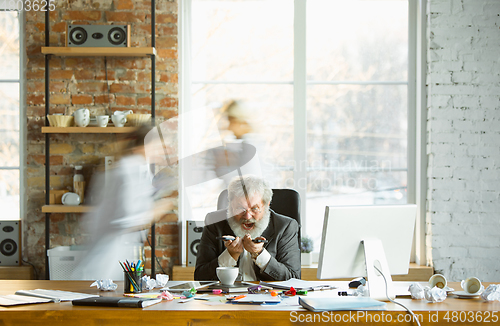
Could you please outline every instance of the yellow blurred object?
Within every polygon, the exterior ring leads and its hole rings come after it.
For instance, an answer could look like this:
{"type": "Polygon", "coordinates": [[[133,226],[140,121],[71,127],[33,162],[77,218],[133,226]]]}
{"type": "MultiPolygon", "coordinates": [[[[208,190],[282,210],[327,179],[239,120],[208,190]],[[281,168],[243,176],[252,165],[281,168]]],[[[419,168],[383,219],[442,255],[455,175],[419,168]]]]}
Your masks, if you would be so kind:
{"type": "Polygon", "coordinates": [[[82,203],[84,202],[85,186],[85,181],[75,181],[74,184],[74,192],[78,194],[80,198],[80,203],[82,203]]]}
{"type": "Polygon", "coordinates": [[[139,126],[146,123],[150,122],[151,114],[128,114],[127,117],[127,124],[131,126],[139,126]]]}
{"type": "Polygon", "coordinates": [[[50,190],[49,195],[49,204],[51,205],[58,204],[62,204],[62,196],[66,193],[70,191],[68,190],[50,190]]]}
{"type": "Polygon", "coordinates": [[[49,121],[50,126],[55,127],[69,127],[73,125],[74,118],[73,116],[61,115],[47,115],[47,117],[49,121]]]}

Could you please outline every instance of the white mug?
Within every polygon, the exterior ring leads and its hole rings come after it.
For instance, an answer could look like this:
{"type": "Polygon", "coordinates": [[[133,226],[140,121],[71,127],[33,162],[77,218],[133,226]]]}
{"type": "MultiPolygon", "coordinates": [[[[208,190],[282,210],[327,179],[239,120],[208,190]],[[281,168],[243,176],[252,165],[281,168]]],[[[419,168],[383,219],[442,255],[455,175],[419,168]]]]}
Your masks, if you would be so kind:
{"type": "Polygon", "coordinates": [[[83,108],[76,110],[73,114],[75,120],[75,124],[79,127],[85,127],[89,124],[90,120],[90,113],[89,109],[83,108]]]}
{"type": "Polygon", "coordinates": [[[217,277],[219,278],[221,284],[226,285],[233,285],[239,273],[239,268],[237,267],[217,267],[216,270],[217,277]]]}
{"type": "Polygon", "coordinates": [[[461,281],[461,286],[466,293],[471,294],[477,294],[481,293],[484,289],[484,287],[479,279],[475,277],[471,277],[461,281]]]}
{"type": "Polygon", "coordinates": [[[127,120],[126,115],[122,114],[114,114],[111,118],[116,128],[117,127],[123,127],[125,124],[127,120]]]}
{"type": "Polygon", "coordinates": [[[100,127],[107,127],[107,125],[109,121],[109,116],[106,115],[96,116],[97,124],[100,127]]]}
{"type": "Polygon", "coordinates": [[[434,274],[429,280],[429,285],[432,289],[435,286],[442,289],[446,288],[447,284],[447,281],[443,274],[434,274]]]}

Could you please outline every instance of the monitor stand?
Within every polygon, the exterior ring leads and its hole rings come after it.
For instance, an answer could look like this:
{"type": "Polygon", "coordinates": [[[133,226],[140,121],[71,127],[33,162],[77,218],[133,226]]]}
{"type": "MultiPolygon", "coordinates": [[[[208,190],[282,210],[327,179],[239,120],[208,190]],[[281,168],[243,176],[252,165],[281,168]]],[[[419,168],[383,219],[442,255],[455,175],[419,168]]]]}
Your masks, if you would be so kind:
{"type": "Polygon", "coordinates": [[[394,290],[391,276],[387,262],[385,252],[382,243],[379,239],[363,239],[361,242],[364,248],[367,277],[367,284],[370,295],[371,298],[383,301],[391,301],[387,298],[395,299],[395,292],[394,290]],[[376,268],[382,272],[385,277],[385,282],[383,277],[376,268]],[[387,292],[386,290],[386,281],[387,283],[387,292]]]}

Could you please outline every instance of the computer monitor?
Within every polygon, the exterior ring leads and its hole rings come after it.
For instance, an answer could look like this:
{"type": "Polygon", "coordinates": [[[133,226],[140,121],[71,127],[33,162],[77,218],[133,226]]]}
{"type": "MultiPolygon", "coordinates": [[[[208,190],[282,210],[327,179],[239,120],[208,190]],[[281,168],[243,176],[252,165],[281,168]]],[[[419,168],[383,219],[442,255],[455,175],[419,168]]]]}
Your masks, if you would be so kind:
{"type": "Polygon", "coordinates": [[[372,298],[387,301],[386,292],[386,284],[382,276],[375,267],[382,271],[388,283],[388,295],[392,300],[395,296],[392,287],[392,281],[391,274],[407,274],[408,272],[416,215],[416,205],[410,204],[406,205],[368,206],[326,206],[317,275],[318,279],[347,278],[368,276],[368,288],[372,298]]]}

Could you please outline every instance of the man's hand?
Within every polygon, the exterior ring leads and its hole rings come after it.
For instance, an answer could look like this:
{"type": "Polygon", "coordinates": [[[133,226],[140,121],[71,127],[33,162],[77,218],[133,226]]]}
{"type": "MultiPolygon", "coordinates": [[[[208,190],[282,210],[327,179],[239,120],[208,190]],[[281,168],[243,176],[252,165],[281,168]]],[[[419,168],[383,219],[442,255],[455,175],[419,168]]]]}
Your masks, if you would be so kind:
{"type": "Polygon", "coordinates": [[[234,240],[230,240],[224,241],[224,244],[232,258],[237,261],[239,257],[244,250],[242,239],[238,237],[237,236],[234,240]]]}
{"type": "MultiPolygon", "coordinates": [[[[254,243],[252,240],[251,236],[247,233],[243,239],[243,245],[244,249],[248,251],[254,259],[261,253],[263,249],[264,243],[254,243]]],[[[255,239],[260,239],[265,240],[265,238],[263,237],[258,237],[255,239]]]]}

